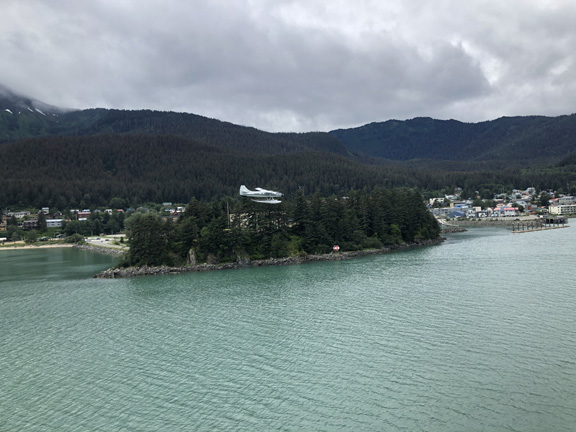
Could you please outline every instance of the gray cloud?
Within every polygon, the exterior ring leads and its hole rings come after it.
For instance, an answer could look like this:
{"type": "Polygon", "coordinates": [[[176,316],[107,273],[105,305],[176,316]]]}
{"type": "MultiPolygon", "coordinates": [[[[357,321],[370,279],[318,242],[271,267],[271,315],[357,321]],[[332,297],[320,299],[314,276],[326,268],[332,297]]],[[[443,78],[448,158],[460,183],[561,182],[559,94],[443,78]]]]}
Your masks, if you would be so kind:
{"type": "Polygon", "coordinates": [[[426,116],[477,122],[505,115],[556,115],[576,112],[571,94],[575,89],[576,4],[569,0],[489,0],[481,2],[402,0],[383,2],[368,0],[301,1],[249,0],[152,1],[106,0],[79,2],[72,0],[3,0],[0,17],[1,82],[15,90],[59,106],[84,108],[97,106],[132,109],[146,108],[189,112],[273,131],[327,130],[372,122],[426,116]]]}

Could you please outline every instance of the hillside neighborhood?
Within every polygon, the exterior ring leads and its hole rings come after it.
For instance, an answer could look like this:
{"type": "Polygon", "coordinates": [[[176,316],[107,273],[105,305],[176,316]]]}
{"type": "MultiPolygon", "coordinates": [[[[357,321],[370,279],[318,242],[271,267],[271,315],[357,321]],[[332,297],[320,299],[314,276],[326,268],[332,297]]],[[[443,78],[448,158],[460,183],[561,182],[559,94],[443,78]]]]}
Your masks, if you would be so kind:
{"type": "Polygon", "coordinates": [[[554,191],[541,191],[538,195],[534,188],[529,188],[523,191],[515,189],[509,194],[497,194],[491,200],[471,199],[461,199],[457,189],[454,195],[429,199],[428,206],[431,212],[437,217],[453,219],[470,219],[474,218],[483,219],[488,219],[543,215],[560,215],[564,216],[576,214],[576,197],[559,194],[557,197],[554,191]]]}

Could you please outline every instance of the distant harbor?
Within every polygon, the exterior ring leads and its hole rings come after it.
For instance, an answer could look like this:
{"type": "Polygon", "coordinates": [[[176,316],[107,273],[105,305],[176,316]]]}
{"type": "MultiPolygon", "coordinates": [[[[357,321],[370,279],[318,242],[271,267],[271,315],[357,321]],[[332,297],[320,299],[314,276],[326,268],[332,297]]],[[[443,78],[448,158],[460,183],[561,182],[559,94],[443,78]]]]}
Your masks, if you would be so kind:
{"type": "Polygon", "coordinates": [[[540,218],[535,217],[515,218],[493,218],[466,220],[451,221],[444,223],[440,222],[444,232],[454,228],[485,227],[502,227],[510,229],[514,232],[527,231],[562,228],[568,226],[567,219],[563,216],[558,216],[554,217],[540,218]]]}

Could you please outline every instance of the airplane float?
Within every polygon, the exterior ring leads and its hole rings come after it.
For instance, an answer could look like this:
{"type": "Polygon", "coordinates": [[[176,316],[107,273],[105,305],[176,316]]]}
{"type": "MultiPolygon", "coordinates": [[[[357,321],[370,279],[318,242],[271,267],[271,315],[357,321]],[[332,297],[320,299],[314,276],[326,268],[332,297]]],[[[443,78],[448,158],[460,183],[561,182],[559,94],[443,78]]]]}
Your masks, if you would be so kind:
{"type": "Polygon", "coordinates": [[[268,190],[262,188],[258,188],[254,191],[248,189],[245,185],[240,185],[240,195],[250,198],[254,202],[270,204],[278,204],[282,202],[276,198],[280,198],[284,195],[279,192],[268,190]]]}

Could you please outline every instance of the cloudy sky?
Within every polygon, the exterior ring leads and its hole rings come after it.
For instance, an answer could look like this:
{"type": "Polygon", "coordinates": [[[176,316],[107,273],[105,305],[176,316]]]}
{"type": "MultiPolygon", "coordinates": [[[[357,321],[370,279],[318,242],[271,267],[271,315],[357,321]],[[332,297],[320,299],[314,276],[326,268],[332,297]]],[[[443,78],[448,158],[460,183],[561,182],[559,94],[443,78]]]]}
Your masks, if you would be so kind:
{"type": "Polygon", "coordinates": [[[325,131],[392,119],[407,119],[420,116],[475,122],[513,115],[556,115],[576,113],[576,0],[151,0],[0,0],[0,83],[14,90],[57,106],[80,108],[100,107],[130,109],[152,109],[189,112],[271,131],[325,131]]]}

